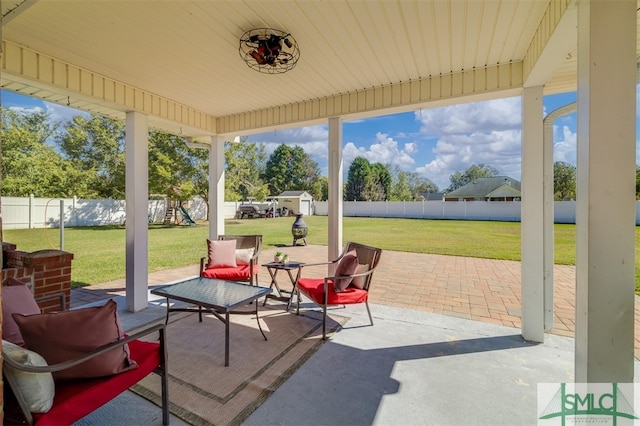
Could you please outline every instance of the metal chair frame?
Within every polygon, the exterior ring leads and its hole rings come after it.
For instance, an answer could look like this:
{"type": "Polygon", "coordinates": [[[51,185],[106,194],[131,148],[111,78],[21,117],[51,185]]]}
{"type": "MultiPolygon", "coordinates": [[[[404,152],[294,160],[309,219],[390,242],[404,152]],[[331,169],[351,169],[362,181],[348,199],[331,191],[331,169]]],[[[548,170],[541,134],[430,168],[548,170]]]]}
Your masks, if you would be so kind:
{"type": "MultiPolygon", "coordinates": [[[[368,293],[370,286],[373,273],[379,262],[382,249],[353,242],[348,242],[339,257],[328,262],[310,263],[300,265],[301,270],[297,277],[302,277],[303,268],[311,266],[331,265],[336,264],[351,250],[355,250],[357,255],[359,264],[368,264],[369,268],[366,272],[344,276],[328,276],[324,278],[324,299],[321,305],[323,310],[323,340],[326,340],[327,297],[329,289],[329,281],[344,278],[364,277],[363,288],[368,293]]],[[[297,297],[296,314],[299,315],[300,301],[300,291],[297,280],[294,286],[294,291],[297,297]]],[[[373,320],[368,302],[368,298],[364,301],[371,325],[373,326],[373,320]]]]}

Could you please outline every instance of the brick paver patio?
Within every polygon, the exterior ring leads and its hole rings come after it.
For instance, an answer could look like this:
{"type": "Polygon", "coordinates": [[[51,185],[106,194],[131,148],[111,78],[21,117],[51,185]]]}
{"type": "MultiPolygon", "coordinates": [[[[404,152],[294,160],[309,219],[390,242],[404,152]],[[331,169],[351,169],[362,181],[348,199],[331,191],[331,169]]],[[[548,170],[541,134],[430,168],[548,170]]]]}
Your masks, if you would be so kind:
{"type": "MultiPolygon", "coordinates": [[[[513,327],[521,327],[521,315],[520,262],[463,257],[384,251],[378,268],[374,275],[370,293],[370,301],[374,303],[419,310],[513,327]]],[[[554,326],[550,333],[574,337],[575,328],[575,267],[556,265],[554,269],[554,326]]],[[[125,280],[119,280],[72,290],[71,302],[72,307],[117,295],[124,294],[125,280]]],[[[327,258],[327,246],[282,247],[277,249],[286,252],[292,261],[319,262],[327,258]]],[[[167,283],[198,274],[198,259],[194,259],[194,265],[176,269],[157,272],[149,274],[149,285],[167,283]]],[[[635,354],[640,359],[640,302],[636,295],[635,354]]],[[[270,261],[276,249],[268,248],[262,251],[260,258],[263,263],[270,261]]],[[[270,279],[266,269],[262,268],[259,275],[259,284],[269,286],[270,279]]],[[[278,281],[282,288],[291,288],[288,277],[283,274],[278,281]]],[[[323,269],[308,270],[308,275],[316,273],[322,275],[323,269]]]]}

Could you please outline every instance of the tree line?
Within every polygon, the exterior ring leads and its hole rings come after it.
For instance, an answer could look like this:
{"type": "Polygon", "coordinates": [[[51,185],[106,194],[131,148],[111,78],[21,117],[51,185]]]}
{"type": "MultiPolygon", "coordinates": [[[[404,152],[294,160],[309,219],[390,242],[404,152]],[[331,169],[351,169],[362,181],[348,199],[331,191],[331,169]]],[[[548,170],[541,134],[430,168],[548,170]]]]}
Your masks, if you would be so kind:
{"type": "MultiPolygon", "coordinates": [[[[26,113],[3,107],[1,128],[2,148],[2,195],[7,196],[28,196],[66,198],[77,196],[81,198],[106,198],[123,199],[125,195],[125,131],[123,122],[95,114],[75,116],[66,122],[52,122],[46,112],[38,110],[26,113]]],[[[321,173],[317,163],[299,146],[281,145],[267,158],[264,144],[248,143],[246,136],[239,143],[229,142],[225,143],[225,201],[240,201],[252,197],[258,200],[292,190],[308,191],[316,200],[326,200],[328,196],[328,180],[321,173]]],[[[185,201],[197,196],[208,199],[208,150],[189,147],[182,137],[151,129],[149,133],[149,193],[179,201],[185,201]]],[[[406,201],[420,199],[423,194],[441,191],[433,181],[418,173],[404,171],[386,164],[372,163],[363,157],[357,157],[350,165],[344,186],[344,199],[351,201],[406,201]]],[[[554,199],[559,200],[572,200],[576,198],[576,167],[566,162],[555,162],[554,167],[554,199]]],[[[443,192],[450,192],[478,178],[501,175],[498,170],[488,165],[475,164],[463,171],[457,171],[450,176],[450,184],[443,192]]],[[[640,166],[636,174],[636,193],[640,195],[640,166]]]]}
{"type": "MultiPolygon", "coordinates": [[[[2,149],[2,196],[24,196],[67,198],[74,196],[81,198],[106,198],[123,199],[125,195],[125,127],[123,122],[98,115],[78,115],[65,122],[53,122],[45,111],[22,112],[2,107],[1,127],[2,149]]],[[[261,200],[270,195],[277,195],[286,190],[306,190],[317,199],[326,199],[327,181],[320,173],[318,165],[299,147],[280,146],[267,159],[264,144],[248,143],[245,138],[239,143],[227,142],[225,148],[225,196],[227,201],[243,200],[252,197],[261,200]]],[[[153,196],[165,196],[177,201],[185,201],[197,196],[208,199],[208,164],[209,154],[207,150],[189,147],[182,137],[151,129],[148,136],[149,193],[153,196]]]]}
{"type": "MultiPolygon", "coordinates": [[[[123,199],[125,195],[125,131],[124,122],[95,114],[75,116],[66,122],[53,122],[45,111],[38,110],[23,112],[2,107],[1,127],[2,149],[2,195],[23,197],[27,196],[65,198],[106,198],[123,199]]],[[[318,200],[326,200],[328,196],[328,179],[321,174],[318,164],[299,146],[281,145],[267,158],[264,144],[248,143],[246,136],[239,143],[229,142],[225,143],[225,201],[245,200],[251,197],[260,200],[291,190],[305,190],[318,200]]],[[[197,196],[208,199],[208,150],[189,147],[182,137],[151,129],[148,140],[149,193],[153,196],[165,196],[177,201],[185,201],[197,196]]],[[[357,199],[368,199],[373,196],[391,200],[410,199],[416,192],[438,190],[434,184],[414,173],[409,173],[377,164],[369,167],[377,173],[380,183],[378,187],[368,184],[365,195],[357,195],[357,199]]]]}

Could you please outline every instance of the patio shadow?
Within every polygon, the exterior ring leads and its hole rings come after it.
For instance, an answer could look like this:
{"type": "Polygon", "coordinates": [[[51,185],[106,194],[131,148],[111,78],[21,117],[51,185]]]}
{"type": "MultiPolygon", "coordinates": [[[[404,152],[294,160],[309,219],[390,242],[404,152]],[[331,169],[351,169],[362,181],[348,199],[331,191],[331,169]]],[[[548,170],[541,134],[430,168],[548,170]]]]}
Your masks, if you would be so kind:
{"type": "MultiPolygon", "coordinates": [[[[533,347],[538,345],[524,341],[520,335],[499,336],[485,337],[381,348],[363,349],[328,341],[322,350],[324,354],[322,363],[317,362],[321,357],[312,358],[299,373],[305,377],[293,377],[285,386],[289,395],[296,395],[296,412],[300,413],[299,424],[330,424],[335,415],[327,413],[339,413],[340,424],[345,425],[373,424],[384,398],[400,392],[407,382],[395,379],[395,373],[399,362],[424,360],[511,349],[521,349],[533,347]]],[[[413,381],[427,388],[427,392],[437,392],[435,388],[430,389],[434,373],[428,370],[434,365],[426,366],[418,362],[411,364],[413,381]]],[[[273,413],[280,410],[270,410],[268,418],[262,418],[259,411],[244,424],[293,424],[289,418],[271,417],[273,413]]],[[[442,375],[444,370],[440,370],[436,375],[442,375]]],[[[429,403],[425,399],[421,403],[429,403]]]]}

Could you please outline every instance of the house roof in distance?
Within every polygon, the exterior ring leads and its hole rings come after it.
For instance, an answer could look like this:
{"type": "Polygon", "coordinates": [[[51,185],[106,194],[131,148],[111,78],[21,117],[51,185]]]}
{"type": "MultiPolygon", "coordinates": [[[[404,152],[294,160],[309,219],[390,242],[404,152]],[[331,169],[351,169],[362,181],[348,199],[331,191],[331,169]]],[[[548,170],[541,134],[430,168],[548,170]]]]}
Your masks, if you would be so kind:
{"type": "Polygon", "coordinates": [[[521,196],[521,185],[519,181],[506,176],[489,177],[479,178],[451,192],[446,194],[446,198],[459,197],[489,197],[493,198],[500,197],[517,197],[521,196]]]}
{"type": "Polygon", "coordinates": [[[438,192],[434,193],[425,192],[420,194],[426,201],[441,201],[444,199],[444,195],[446,195],[442,192],[438,192]]]}

